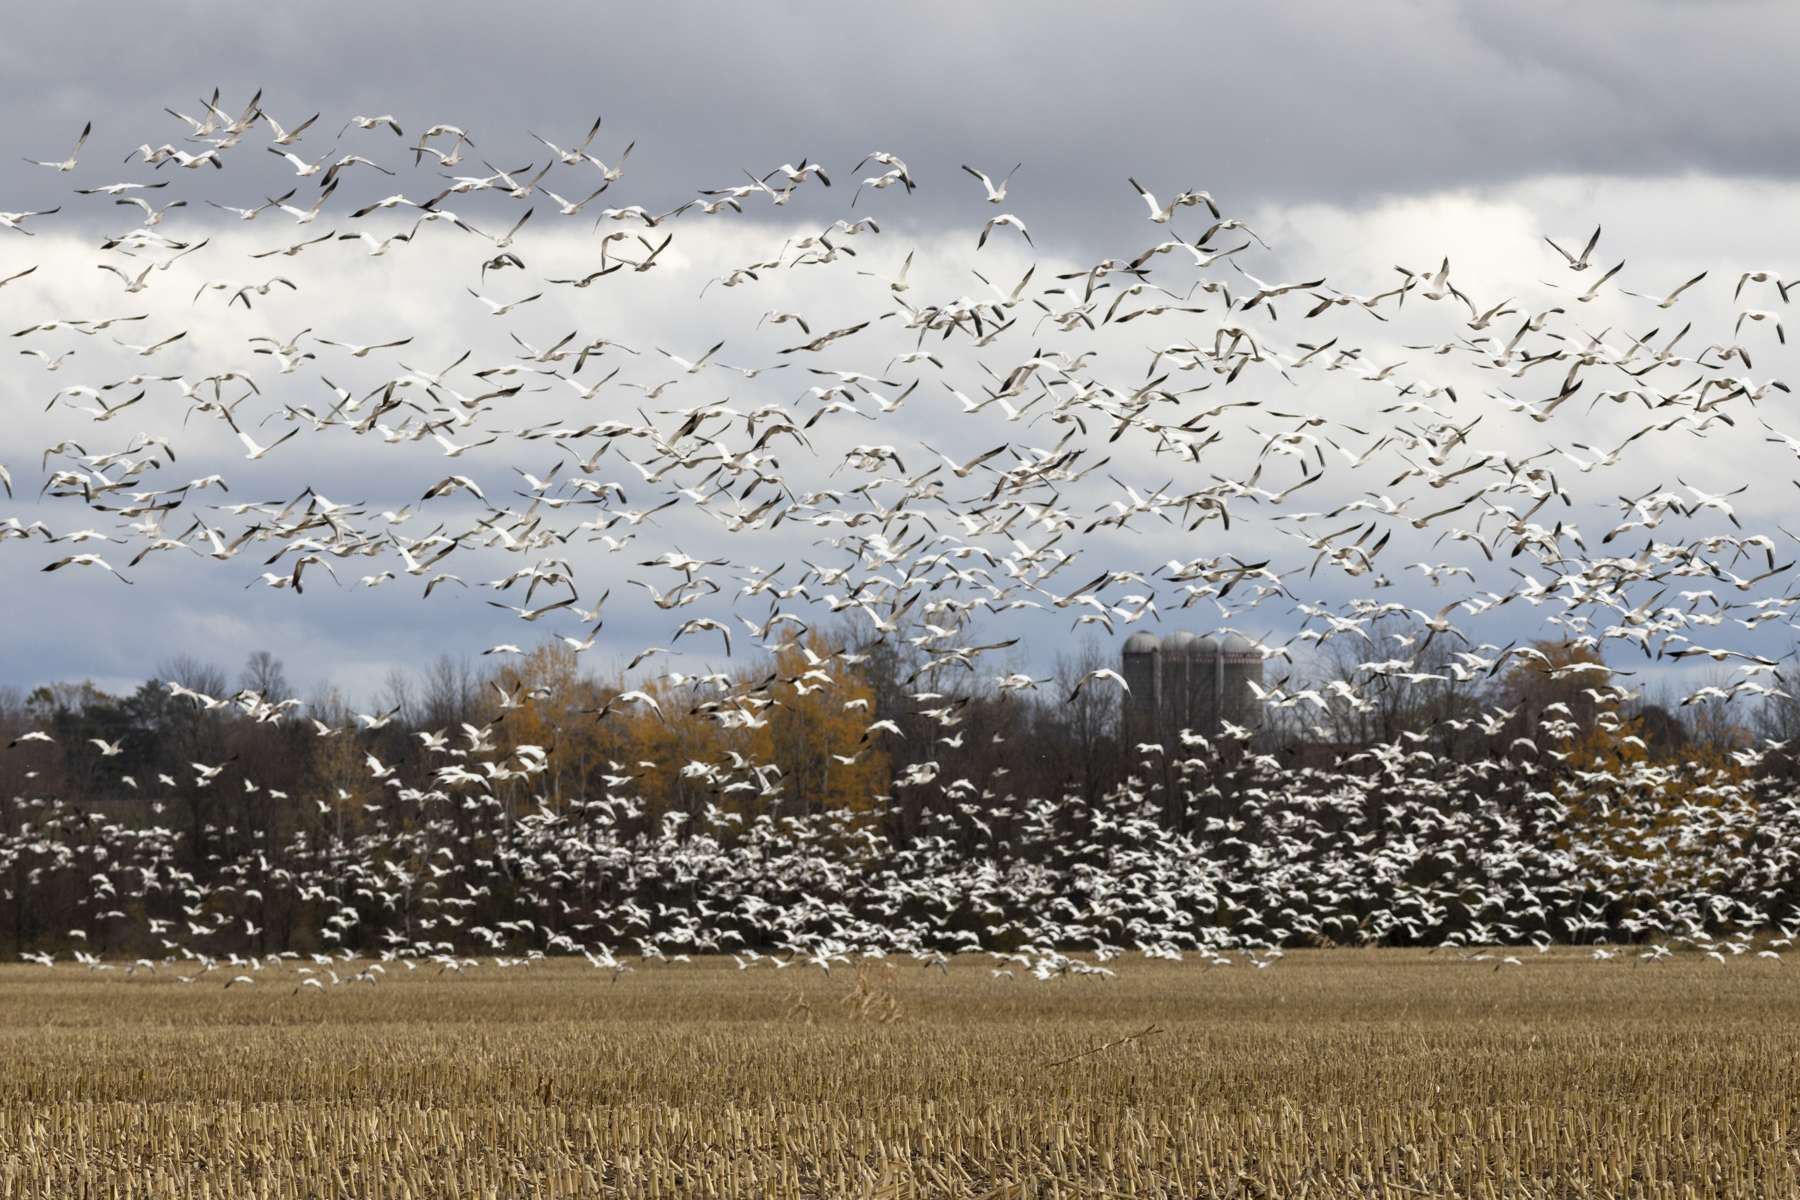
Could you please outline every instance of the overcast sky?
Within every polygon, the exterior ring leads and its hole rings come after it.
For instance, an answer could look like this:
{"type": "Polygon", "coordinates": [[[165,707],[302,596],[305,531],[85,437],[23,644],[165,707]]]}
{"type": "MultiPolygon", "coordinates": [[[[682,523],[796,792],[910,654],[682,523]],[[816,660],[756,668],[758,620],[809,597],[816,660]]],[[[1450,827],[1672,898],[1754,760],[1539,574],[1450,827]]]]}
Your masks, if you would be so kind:
{"type": "MultiPolygon", "coordinates": [[[[1128,174],[1192,181],[1238,203],[1308,200],[1361,204],[1379,196],[1498,184],[1546,174],[1786,178],[1799,162],[1790,51],[1800,34],[1800,11],[1780,4],[1593,3],[1580,5],[1387,3],[1250,5],[1002,3],[886,6],[546,5],[513,12],[491,4],[442,0],[425,10],[369,5],[318,14],[302,6],[252,10],[170,2],[151,21],[127,6],[26,6],[9,16],[0,84],[9,112],[52,124],[93,119],[116,133],[144,128],[165,104],[182,110],[216,84],[235,97],[263,87],[271,109],[387,110],[494,130],[570,128],[603,111],[611,128],[637,138],[646,176],[677,186],[695,175],[802,155],[838,164],[876,146],[903,147],[922,176],[968,161],[1028,160],[1038,203],[1092,217],[1128,174]]],[[[33,120],[11,120],[0,149],[34,154],[33,120]]]]}
{"type": "MultiPolygon", "coordinates": [[[[0,229],[0,276],[31,262],[49,268],[0,298],[4,320],[102,306],[156,313],[156,337],[191,323],[189,343],[155,369],[199,370],[255,332],[285,336],[309,324],[345,337],[415,336],[401,360],[431,370],[472,345],[500,355],[499,334],[434,259],[276,258],[306,289],[211,327],[216,297],[191,307],[172,281],[139,298],[93,270],[95,237],[130,225],[103,206],[69,204],[69,187],[153,176],[119,160],[139,142],[178,141],[183,128],[163,108],[193,113],[216,85],[231,108],[262,88],[264,109],[286,124],[324,113],[299,150],[322,155],[350,115],[393,113],[410,135],[434,121],[466,126],[479,146],[459,171],[544,161],[527,129],[568,145],[602,113],[601,158],[635,142],[625,177],[603,203],[665,209],[783,162],[824,162],[838,186],[800,213],[758,204],[733,224],[674,223],[680,236],[650,305],[578,294],[552,296],[508,329],[552,340],[571,327],[692,356],[776,302],[768,295],[696,294],[700,284],[838,216],[877,215],[885,231],[853,267],[887,273],[917,247],[919,286],[973,294],[966,255],[988,211],[962,162],[999,174],[1021,161],[1006,208],[1031,225],[1035,249],[1001,232],[980,265],[997,283],[1138,251],[1162,237],[1125,181],[1131,175],[1160,195],[1203,187],[1273,244],[1253,270],[1322,272],[1372,291],[1390,284],[1395,262],[1422,268],[1449,254],[1464,281],[1496,301],[1551,275],[1545,234],[1578,244],[1596,222],[1608,228],[1605,256],[1630,258],[1629,286],[1663,291],[1704,268],[1729,333],[1729,277],[1783,256],[1800,189],[1800,89],[1789,56],[1800,40],[1800,10],[1785,5],[1065,4],[563,6],[521,15],[495,4],[441,2],[428,7],[230,8],[208,5],[29,7],[11,15],[0,48],[0,211],[65,206],[29,239],[0,229]],[[902,155],[920,189],[867,194],[850,212],[856,161],[877,148],[902,155]],[[88,120],[96,128],[77,172],[62,176],[19,161],[60,158],[88,120]]],[[[0,681],[21,685],[80,676],[119,688],[179,652],[235,667],[251,649],[272,648],[304,688],[331,678],[366,696],[389,668],[520,637],[520,626],[475,598],[423,606],[415,579],[384,589],[242,590],[261,565],[147,561],[133,593],[100,578],[41,577],[45,546],[0,542],[12,618],[0,655],[0,681]]],[[[423,453],[393,480],[381,449],[303,436],[246,475],[231,500],[284,498],[310,482],[335,498],[399,505],[453,464],[423,453]]],[[[72,528],[80,508],[32,503],[43,446],[85,430],[69,411],[41,412],[54,388],[91,379],[79,354],[57,375],[8,363],[0,387],[9,416],[0,455],[23,486],[8,514],[72,528]]],[[[217,174],[184,172],[165,195],[195,198],[166,228],[247,253],[307,234],[286,223],[237,228],[198,198],[248,205],[295,183],[284,163],[254,147],[217,174]]],[[[1791,460],[1748,430],[1734,447],[1669,442],[1591,490],[1597,499],[1685,479],[1723,489],[1757,463],[1791,474],[1791,460]]],[[[993,425],[943,432],[941,410],[916,405],[880,427],[823,429],[818,445],[955,440],[952,455],[975,453],[993,425]]],[[[883,301],[879,279],[854,295],[833,277],[783,279],[778,303],[860,320],[883,301]]],[[[639,549],[724,552],[715,530],[679,511],[613,561],[616,598],[639,549]]],[[[634,598],[608,624],[605,663],[669,634],[669,616],[634,598]]],[[[182,434],[196,468],[247,472],[227,429],[206,421],[182,434]]],[[[1138,567],[1220,549],[1149,531],[1121,553],[1138,567]]],[[[765,377],[728,390],[736,402],[788,402],[815,381],[765,377]]],[[[1660,314],[1614,296],[1591,313],[1595,333],[1615,319],[1642,334],[1660,314]]],[[[1033,628],[1023,664],[1042,668],[1070,634],[1064,621],[1033,628]]],[[[338,144],[404,166],[397,139],[352,128],[338,144]]],[[[509,447],[480,463],[483,480],[548,467],[509,447]]],[[[578,255],[574,232],[547,231],[538,212],[539,253],[578,255]]],[[[731,349],[767,360],[788,338],[767,328],[731,349]]],[[[1788,496],[1761,488],[1740,511],[1780,520],[1788,496]]],[[[1402,329],[1369,330],[1372,357],[1404,356],[1402,329]]],[[[810,551],[798,535],[767,538],[765,565],[810,551]]],[[[359,204],[385,195],[389,180],[350,176],[343,188],[359,204]]],[[[1142,327],[1093,340],[1139,353],[1159,337],[1142,327]]],[[[594,419],[548,395],[518,416],[594,419]]],[[[381,379],[342,359],[315,365],[347,385],[381,379]]],[[[1128,474],[1157,485],[1171,469],[1144,456],[1128,474]]],[[[532,290],[514,273],[482,286],[502,298],[532,290]]],[[[1258,631],[1292,632],[1298,617],[1254,616],[1258,631]]],[[[466,210],[494,221],[517,210],[471,200],[466,210]]],[[[186,293],[222,268],[193,263],[186,293]]],[[[626,377],[654,382],[650,365],[625,359],[626,377]]],[[[154,410],[176,434],[180,398],[154,410]]],[[[1282,337],[1305,336],[1284,312],[1282,337]]]]}

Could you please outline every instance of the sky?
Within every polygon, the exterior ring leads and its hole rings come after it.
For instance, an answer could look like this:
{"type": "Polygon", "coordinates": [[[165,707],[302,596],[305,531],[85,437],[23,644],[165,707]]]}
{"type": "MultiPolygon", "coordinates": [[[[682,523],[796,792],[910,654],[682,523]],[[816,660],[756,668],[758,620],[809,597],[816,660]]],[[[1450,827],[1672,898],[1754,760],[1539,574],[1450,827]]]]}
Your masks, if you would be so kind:
{"type": "MultiPolygon", "coordinates": [[[[982,294],[970,264],[1006,287],[1037,263],[1039,283],[1167,235],[1146,216],[1126,179],[1164,195],[1204,187],[1272,248],[1245,256],[1263,278],[1328,277],[1348,290],[1391,286],[1394,264],[1428,268],[1449,257],[1464,289],[1492,301],[1589,281],[1561,275],[1543,237],[1578,246],[1596,223],[1607,231],[1598,256],[1629,263],[1619,282],[1657,294],[1706,269],[1695,295],[1730,332],[1730,281],[1743,269],[1779,267],[1800,196],[1797,83],[1786,60],[1800,23],[1789,5],[1585,4],[545,6],[523,14],[451,1],[429,8],[225,10],[167,3],[148,21],[139,8],[34,6],[12,15],[0,46],[0,210],[64,209],[28,224],[34,239],[0,229],[0,277],[28,262],[45,269],[0,294],[0,315],[153,311],[157,335],[190,329],[154,370],[217,370],[247,339],[305,327],[350,341],[413,336],[396,361],[430,371],[472,348],[505,355],[504,330],[533,341],[600,330],[654,358],[655,346],[689,358],[726,336],[725,362],[772,360],[793,330],[751,326],[770,307],[844,315],[843,325],[889,307],[882,276],[915,251],[913,294],[982,294]],[[376,259],[349,246],[241,266],[242,256],[311,232],[234,220],[202,201],[246,204],[315,182],[254,147],[223,171],[181,176],[159,201],[190,199],[161,229],[213,241],[141,297],[94,269],[96,239],[131,222],[100,202],[70,204],[69,189],[155,174],[119,162],[139,142],[179,141],[181,124],[216,85],[233,107],[260,88],[264,109],[287,124],[323,113],[298,149],[316,157],[352,114],[394,114],[410,135],[433,121],[466,126],[477,147],[458,171],[543,162],[533,131],[561,144],[578,140],[597,114],[601,158],[634,146],[606,204],[640,203],[657,212],[785,162],[826,166],[837,186],[738,219],[670,224],[679,233],[647,291],[552,292],[497,325],[461,289],[503,298],[534,291],[516,272],[472,281],[473,250],[429,230],[443,252],[376,259]],[[767,289],[699,287],[839,217],[876,216],[849,271],[782,270],[767,289]],[[1035,246],[1002,230],[977,259],[972,240],[992,211],[959,167],[972,162],[997,177],[1020,162],[1005,209],[1029,225],[1035,246]],[[227,314],[216,293],[186,302],[234,254],[234,282],[283,272],[302,286],[227,314]],[[920,185],[847,200],[871,150],[903,156],[920,185]],[[79,171],[64,176],[25,163],[57,157],[93,121],[79,171]]],[[[303,597],[254,586],[262,565],[149,559],[133,576],[135,591],[106,579],[40,574],[50,547],[0,542],[12,635],[0,644],[0,683],[86,678],[120,688],[181,653],[235,668],[254,649],[272,649],[307,691],[328,679],[368,696],[392,669],[535,634],[471,592],[448,603],[421,603],[416,581],[309,588],[303,597]]],[[[58,386],[97,382],[89,340],[57,374],[21,357],[0,376],[0,459],[24,485],[0,518],[44,519],[61,531],[87,519],[78,507],[32,501],[42,447],[142,427],[177,434],[195,474],[227,469],[235,500],[287,498],[306,486],[375,507],[416,503],[420,484],[477,464],[483,480],[553,464],[513,445],[445,461],[426,443],[403,456],[369,439],[307,437],[245,465],[230,432],[215,420],[179,427],[184,405],[164,392],[99,434],[71,407],[42,410],[58,386]]],[[[1573,478],[1597,505],[1677,480],[1718,491],[1755,481],[1737,505],[1747,527],[1784,521],[1793,459],[1747,426],[1729,438],[1646,438],[1619,469],[1573,478]]],[[[671,620],[628,582],[637,562],[669,548],[771,565],[821,553],[805,529],[760,534],[753,550],[682,507],[619,552],[572,549],[596,589],[613,588],[596,667],[667,641],[671,620]]],[[[827,479],[845,448],[864,439],[964,456],[1023,433],[992,412],[950,425],[956,408],[935,379],[891,419],[821,425],[814,455],[780,453],[792,469],[827,479]]],[[[1205,544],[1163,527],[1090,541],[1099,566],[1141,567],[1267,543],[1267,527],[1208,531],[1205,544]]],[[[1281,405],[1335,405],[1336,418],[1376,429],[1382,396],[1308,378],[1281,405]]],[[[547,202],[520,240],[537,262],[577,262],[592,246],[588,221],[547,228],[547,202]]],[[[796,402],[797,370],[668,398],[671,408],[728,395],[738,405],[796,402]]],[[[1361,333],[1370,360],[1421,367],[1412,336],[1450,336],[1402,321],[1361,333]]],[[[1041,673],[1075,635],[1062,617],[1023,625],[1016,663],[1041,673]]],[[[1597,331],[1654,328],[1665,312],[1611,294],[1580,313],[1597,331]]],[[[524,395],[502,421],[598,419],[605,408],[556,395],[524,395]]],[[[1175,331],[1113,326],[1068,342],[1100,346],[1122,364],[1175,331]]],[[[361,391],[398,371],[321,349],[309,368],[361,391]]],[[[1571,443],[1614,444],[1634,427],[1615,405],[1562,427],[1571,443]]],[[[334,139],[349,150],[400,164],[411,141],[353,128],[334,139]]],[[[1137,486],[1158,485],[1175,470],[1122,447],[1111,470],[1137,486]]],[[[456,207],[484,229],[506,227],[518,208],[474,197],[456,207]]],[[[1495,444],[1543,446],[1543,431],[1491,411],[1495,444]]],[[[1273,606],[1242,618],[1256,633],[1291,635],[1300,619],[1273,606]]],[[[1396,595],[1433,610],[1457,593],[1396,577],[1396,595]]],[[[362,204],[387,194],[388,179],[347,172],[344,196],[362,204]]],[[[624,377],[652,383],[667,363],[618,357],[624,377]]],[[[1291,348],[1307,336],[1290,308],[1269,328],[1291,348]]],[[[454,500],[414,522],[469,521],[477,514],[454,500]]],[[[1234,421],[1231,434],[1253,452],[1268,419],[1234,421]]],[[[1541,614],[1503,617],[1483,636],[1518,636],[1541,614]]],[[[839,357],[830,365],[875,370],[888,355],[839,357]]],[[[293,381],[295,402],[320,403],[317,380],[293,381]]],[[[975,356],[954,372],[966,390],[982,382],[975,356]]],[[[1792,432],[1785,395],[1765,418],[1792,432]]],[[[1752,376],[1780,373],[1774,342],[1752,376]]],[[[1314,589],[1336,599],[1356,594],[1354,581],[1314,589]]],[[[1060,431],[1034,425],[1027,441],[1048,446],[1060,431]]]]}

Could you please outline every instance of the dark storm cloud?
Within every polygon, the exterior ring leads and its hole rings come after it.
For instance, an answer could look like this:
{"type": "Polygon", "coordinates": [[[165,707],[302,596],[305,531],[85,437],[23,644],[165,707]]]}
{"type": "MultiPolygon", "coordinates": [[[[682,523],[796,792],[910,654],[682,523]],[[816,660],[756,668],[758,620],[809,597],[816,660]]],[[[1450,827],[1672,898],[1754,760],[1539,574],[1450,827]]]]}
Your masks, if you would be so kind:
{"type": "MultiPolygon", "coordinates": [[[[1024,159],[1022,206],[1045,218],[1132,213],[1123,177],[1135,173],[1153,188],[1206,187],[1235,204],[1294,199],[1340,201],[1554,173],[1790,175],[1797,168],[1796,85],[1783,56],[1800,34],[1800,10],[1780,5],[1585,4],[1580,6],[1389,3],[1224,6],[1189,4],[780,5],[518,6],[446,2],[422,8],[375,6],[249,10],[190,4],[104,14],[35,6],[10,17],[0,96],[12,118],[0,138],[0,187],[31,187],[21,156],[59,156],[82,121],[92,118],[108,153],[182,130],[161,107],[191,111],[215,83],[239,106],[259,86],[271,111],[292,121],[325,109],[318,132],[330,136],[352,111],[395,112],[406,122],[468,123],[496,163],[543,153],[522,131],[573,139],[601,112],[608,150],[637,138],[632,182],[678,202],[691,190],[806,156],[829,164],[851,188],[850,165],[872,148],[893,149],[936,183],[905,210],[911,220],[944,218],[975,185],[956,170],[965,160],[998,172],[1024,159]]],[[[386,134],[353,131],[346,138],[380,145],[386,134]]]]}

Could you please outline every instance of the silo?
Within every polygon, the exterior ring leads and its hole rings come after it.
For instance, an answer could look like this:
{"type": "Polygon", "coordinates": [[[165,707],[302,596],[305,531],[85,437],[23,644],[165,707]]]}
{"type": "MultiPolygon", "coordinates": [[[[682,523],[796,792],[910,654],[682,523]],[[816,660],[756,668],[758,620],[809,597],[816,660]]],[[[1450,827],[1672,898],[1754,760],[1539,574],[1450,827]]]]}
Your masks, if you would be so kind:
{"type": "Polygon", "coordinates": [[[1241,635],[1199,636],[1187,631],[1176,631],[1161,639],[1149,632],[1134,633],[1124,643],[1121,668],[1130,690],[1124,702],[1125,731],[1129,740],[1168,743],[1184,729],[1212,736],[1219,730],[1221,718],[1242,726],[1261,727],[1264,707],[1247,686],[1252,680],[1261,687],[1264,677],[1264,659],[1253,643],[1241,635]]]}
{"type": "Polygon", "coordinates": [[[1195,732],[1210,735],[1216,727],[1217,707],[1217,663],[1218,643],[1210,636],[1190,637],[1189,650],[1189,672],[1187,682],[1187,706],[1185,727],[1195,732]]]}
{"type": "Polygon", "coordinates": [[[1260,652],[1250,640],[1239,634],[1229,633],[1221,637],[1218,665],[1218,690],[1223,716],[1237,724],[1260,728],[1264,708],[1247,685],[1253,681],[1260,687],[1264,678],[1264,659],[1260,652]]]}
{"type": "Polygon", "coordinates": [[[1189,631],[1176,631],[1163,638],[1161,646],[1161,663],[1159,740],[1172,740],[1180,730],[1192,727],[1194,700],[1193,691],[1197,674],[1193,657],[1197,638],[1189,631]]]}
{"type": "Polygon", "coordinates": [[[1124,713],[1127,738],[1132,741],[1154,740],[1160,696],[1160,644],[1157,636],[1144,630],[1130,636],[1123,645],[1121,669],[1129,690],[1124,700],[1124,713]]]}

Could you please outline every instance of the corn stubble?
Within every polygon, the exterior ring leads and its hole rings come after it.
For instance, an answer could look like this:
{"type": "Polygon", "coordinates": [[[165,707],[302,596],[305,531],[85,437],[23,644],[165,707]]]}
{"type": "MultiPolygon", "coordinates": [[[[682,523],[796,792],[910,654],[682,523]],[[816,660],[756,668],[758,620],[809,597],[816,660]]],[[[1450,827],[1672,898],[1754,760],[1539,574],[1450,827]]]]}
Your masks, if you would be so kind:
{"type": "Polygon", "coordinates": [[[852,970],[736,970],[729,961],[649,969],[617,981],[566,961],[447,977],[396,971],[378,986],[299,991],[293,967],[226,991],[217,972],[192,983],[23,967],[0,968],[0,1198],[141,1197],[1119,1197],[1775,1197],[1800,1195],[1800,993],[1777,962],[1727,972],[1697,955],[1655,965],[1596,964],[1568,949],[1504,969],[1416,951],[1295,952],[1269,970],[1130,963],[1117,980],[1009,981],[971,958],[942,971],[879,963],[852,970]]]}

